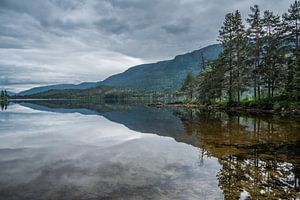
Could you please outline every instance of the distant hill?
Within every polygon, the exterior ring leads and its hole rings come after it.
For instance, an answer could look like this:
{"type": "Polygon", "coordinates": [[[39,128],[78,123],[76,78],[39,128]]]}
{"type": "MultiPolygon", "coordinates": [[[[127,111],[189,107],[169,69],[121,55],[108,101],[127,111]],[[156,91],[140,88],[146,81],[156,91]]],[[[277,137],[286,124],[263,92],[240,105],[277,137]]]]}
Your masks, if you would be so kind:
{"type": "Polygon", "coordinates": [[[184,79],[189,72],[193,73],[195,75],[199,74],[202,68],[200,65],[201,61],[201,55],[203,52],[204,60],[211,61],[217,59],[219,55],[222,51],[222,46],[219,44],[215,44],[206,47],[186,54],[176,56],[174,59],[155,63],[148,64],[144,64],[129,68],[129,69],[122,73],[114,75],[106,79],[99,84],[104,85],[118,87],[125,87],[136,90],[159,91],[171,91],[178,90],[181,86],[184,79]]]}
{"type": "Polygon", "coordinates": [[[140,91],[174,91],[180,88],[184,79],[189,72],[193,73],[195,75],[199,74],[202,68],[201,63],[201,55],[202,53],[205,61],[209,61],[216,60],[222,51],[222,47],[220,44],[216,44],[185,54],[176,56],[174,59],[155,63],[138,65],[130,68],[124,72],[109,77],[101,82],[87,82],[76,85],[74,84],[62,84],[37,87],[17,93],[18,96],[24,96],[47,92],[51,90],[67,90],[80,89],[80,90],[92,88],[100,85],[127,88],[140,91]]]}
{"type": "Polygon", "coordinates": [[[87,89],[95,87],[98,84],[94,82],[85,82],[77,85],[73,84],[61,84],[45,86],[38,87],[32,88],[28,90],[23,91],[19,93],[18,92],[18,96],[32,95],[35,94],[46,92],[52,90],[61,90],[78,89],[87,89]]]}
{"type": "Polygon", "coordinates": [[[21,96],[22,95],[16,95],[10,98],[11,100],[16,99],[20,100],[21,99],[28,99],[61,100],[77,100],[81,102],[92,102],[96,103],[105,102],[125,102],[129,101],[133,103],[138,101],[139,102],[144,101],[145,98],[149,99],[149,95],[145,93],[132,90],[124,88],[119,88],[108,86],[101,85],[95,87],[84,89],[53,89],[33,94],[21,96]]]}
{"type": "Polygon", "coordinates": [[[14,96],[16,93],[12,91],[7,91],[7,94],[10,96],[14,96]]]}

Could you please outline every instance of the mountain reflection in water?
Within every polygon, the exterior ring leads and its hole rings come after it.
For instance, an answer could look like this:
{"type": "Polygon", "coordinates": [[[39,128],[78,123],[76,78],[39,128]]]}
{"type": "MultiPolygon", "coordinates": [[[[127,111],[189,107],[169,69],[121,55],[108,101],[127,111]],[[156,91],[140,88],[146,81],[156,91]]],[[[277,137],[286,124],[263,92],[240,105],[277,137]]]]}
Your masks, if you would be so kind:
{"type": "MultiPolygon", "coordinates": [[[[190,169],[185,164],[190,162],[189,158],[185,158],[191,150],[187,147],[176,150],[175,146],[164,142],[162,137],[151,140],[139,140],[136,145],[153,145],[160,154],[148,161],[155,165],[155,162],[160,163],[160,159],[170,159],[171,155],[183,163],[169,164],[165,166],[164,170],[160,170],[160,176],[170,176],[169,179],[161,179],[151,182],[153,178],[146,165],[147,161],[142,162],[143,150],[131,156],[140,156],[139,168],[132,168],[123,165],[121,159],[126,153],[126,148],[114,149],[118,154],[119,161],[109,165],[97,166],[97,172],[100,178],[106,179],[109,174],[108,170],[120,173],[116,178],[102,185],[97,179],[94,184],[99,184],[96,194],[89,196],[90,199],[105,198],[131,198],[135,198],[204,199],[245,199],[249,197],[253,199],[299,199],[300,183],[300,122],[298,118],[274,116],[240,116],[217,112],[206,112],[195,109],[191,110],[177,108],[159,109],[132,105],[81,103],[74,101],[62,101],[58,102],[52,101],[40,101],[29,103],[24,102],[19,105],[35,110],[65,114],[70,113],[80,113],[84,115],[100,115],[113,122],[124,125],[131,130],[140,133],[150,133],[175,139],[178,142],[192,145],[194,149],[198,149],[197,166],[202,170],[190,169]],[[151,184],[144,188],[138,187],[118,187],[110,193],[105,192],[115,181],[126,182],[126,178],[119,180],[127,170],[132,171],[132,177],[125,176],[129,179],[136,179],[135,175],[145,173],[151,184]],[[178,183],[171,179],[178,170],[187,169],[184,181],[178,183]],[[213,192],[197,191],[196,181],[201,179],[203,175],[207,176],[207,185],[202,186],[201,190],[207,190],[213,192]],[[167,193],[176,189],[183,190],[172,194],[167,193]],[[186,184],[190,191],[185,193],[186,188],[180,184],[186,184]],[[159,148],[160,141],[162,145],[166,145],[166,149],[159,148]],[[218,188],[214,188],[214,178],[217,182],[218,188]],[[218,193],[218,189],[222,191],[222,197],[218,193]],[[169,173],[172,168],[173,174],[169,173]]],[[[0,196],[8,197],[12,196],[16,199],[23,199],[12,194],[19,192],[20,188],[12,187],[13,183],[6,183],[0,180],[0,196]]],[[[66,197],[66,192],[76,193],[78,189],[74,185],[69,188],[62,188],[55,194],[57,198],[66,197]]],[[[95,173],[76,168],[74,172],[68,170],[57,172],[54,176],[67,176],[71,173],[95,173]]],[[[43,180],[36,179],[34,184],[48,184],[43,180]]],[[[1,159],[0,170],[8,167],[1,159]]],[[[0,125],[0,130],[10,130],[4,125],[0,125]]],[[[102,156],[108,152],[102,151],[98,156],[105,160],[102,156]]],[[[44,177],[48,173],[52,175],[50,171],[44,170],[44,177]]],[[[6,149],[0,146],[2,155],[6,149]]],[[[0,113],[0,117],[10,110],[0,113]]],[[[0,172],[0,178],[5,176],[0,172]]],[[[21,192],[26,194],[26,189],[21,192]]],[[[34,199],[34,195],[29,197],[34,199]]],[[[200,183],[204,185],[205,181],[200,183]]]]}

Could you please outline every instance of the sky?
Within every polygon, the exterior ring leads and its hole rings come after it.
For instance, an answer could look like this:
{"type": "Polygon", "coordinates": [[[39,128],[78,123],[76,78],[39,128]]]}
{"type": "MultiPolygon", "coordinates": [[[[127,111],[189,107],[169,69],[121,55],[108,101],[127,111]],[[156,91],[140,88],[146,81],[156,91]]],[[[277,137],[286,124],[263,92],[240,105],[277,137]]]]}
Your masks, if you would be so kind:
{"type": "Polygon", "coordinates": [[[119,73],[134,65],[168,59],[217,42],[218,31],[223,22],[225,14],[239,9],[245,18],[249,13],[249,7],[255,4],[260,5],[262,11],[268,9],[279,15],[286,12],[292,0],[29,0],[0,0],[0,89],[3,88],[14,91],[19,91],[33,87],[52,84],[100,81],[113,74],[119,73]]]}

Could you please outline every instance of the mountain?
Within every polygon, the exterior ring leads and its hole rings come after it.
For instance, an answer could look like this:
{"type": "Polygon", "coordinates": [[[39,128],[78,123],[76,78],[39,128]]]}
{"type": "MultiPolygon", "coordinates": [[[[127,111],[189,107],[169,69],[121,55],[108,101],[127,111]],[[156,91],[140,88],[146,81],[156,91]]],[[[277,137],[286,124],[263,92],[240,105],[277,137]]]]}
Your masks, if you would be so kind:
{"type": "Polygon", "coordinates": [[[174,59],[148,64],[144,64],[132,67],[122,73],[111,76],[101,82],[87,82],[76,85],[72,84],[62,84],[37,87],[23,91],[17,94],[19,96],[31,95],[50,91],[51,90],[87,89],[98,86],[109,86],[127,88],[140,91],[174,91],[180,88],[185,77],[190,72],[197,76],[203,67],[200,65],[202,53],[205,61],[211,61],[217,59],[219,55],[223,50],[221,44],[214,44],[186,54],[176,56],[174,59]]]}
{"type": "Polygon", "coordinates": [[[8,91],[7,89],[7,94],[10,96],[14,96],[16,93],[12,91],[8,91]]]}
{"type": "Polygon", "coordinates": [[[77,85],[73,84],[61,84],[45,86],[38,87],[32,88],[28,90],[23,91],[17,94],[20,96],[31,95],[46,92],[50,90],[58,90],[75,89],[87,89],[95,87],[98,84],[94,82],[85,82],[77,85]]]}
{"type": "MultiPolygon", "coordinates": [[[[137,92],[129,89],[123,88],[117,88],[103,85],[99,85],[91,88],[81,89],[67,89],[62,89],[60,86],[59,89],[53,89],[46,91],[35,93],[30,94],[22,96],[18,94],[12,97],[11,99],[43,99],[48,100],[46,99],[57,100],[77,100],[83,102],[88,102],[101,103],[106,101],[113,102],[121,102],[128,101],[133,102],[138,101],[142,101],[145,94],[141,92],[137,92]]],[[[35,92],[37,91],[32,91],[35,92]]]]}
{"type": "Polygon", "coordinates": [[[193,73],[195,75],[199,74],[201,70],[202,66],[200,66],[202,53],[205,61],[211,61],[217,59],[219,55],[222,51],[222,46],[219,44],[214,44],[206,47],[186,54],[176,56],[173,60],[161,61],[156,63],[144,64],[129,68],[129,69],[122,73],[114,75],[106,79],[99,84],[104,85],[118,87],[125,87],[136,90],[143,91],[171,91],[178,90],[181,86],[184,79],[189,72],[193,73]]]}

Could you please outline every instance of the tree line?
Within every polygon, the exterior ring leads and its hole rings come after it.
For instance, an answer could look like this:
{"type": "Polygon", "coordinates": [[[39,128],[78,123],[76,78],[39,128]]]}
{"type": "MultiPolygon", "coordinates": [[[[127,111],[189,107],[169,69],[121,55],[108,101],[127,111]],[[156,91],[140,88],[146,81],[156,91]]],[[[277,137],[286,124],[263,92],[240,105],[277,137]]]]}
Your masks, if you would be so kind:
{"type": "Polygon", "coordinates": [[[246,98],[256,101],[263,99],[273,100],[277,98],[286,99],[293,101],[299,101],[300,95],[300,50],[299,46],[300,26],[300,1],[296,1],[290,5],[290,9],[281,16],[275,14],[271,11],[267,10],[261,13],[259,6],[255,5],[250,8],[250,13],[244,23],[239,10],[226,15],[222,26],[219,31],[218,41],[222,44],[223,50],[218,59],[209,63],[205,63],[203,58],[202,71],[196,78],[189,74],[186,79],[181,90],[187,91],[191,98],[196,91],[198,95],[198,100],[209,102],[220,100],[225,101],[230,105],[239,103],[246,98]]]}

